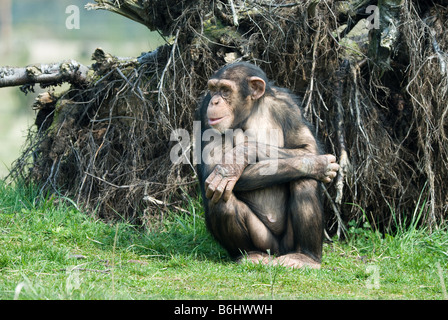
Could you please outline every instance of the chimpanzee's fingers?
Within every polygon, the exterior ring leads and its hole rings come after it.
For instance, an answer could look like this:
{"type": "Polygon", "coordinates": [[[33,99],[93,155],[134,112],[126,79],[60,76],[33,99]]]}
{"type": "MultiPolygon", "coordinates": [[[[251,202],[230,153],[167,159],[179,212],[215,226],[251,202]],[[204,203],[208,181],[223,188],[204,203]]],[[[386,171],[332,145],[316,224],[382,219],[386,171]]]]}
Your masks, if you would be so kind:
{"type": "Polygon", "coordinates": [[[340,168],[339,164],[336,163],[332,163],[327,167],[334,172],[337,172],[340,168]]]}
{"type": "Polygon", "coordinates": [[[334,163],[336,162],[336,158],[335,156],[331,154],[328,154],[326,155],[330,163],[334,163]]]}
{"type": "Polygon", "coordinates": [[[205,181],[205,189],[207,189],[210,183],[213,181],[215,174],[213,171],[207,178],[205,181]]]}
{"type": "Polygon", "coordinates": [[[340,166],[334,163],[332,164],[330,164],[327,168],[327,170],[321,179],[321,181],[325,183],[329,183],[337,176],[337,172],[340,166]]]}
{"type": "Polygon", "coordinates": [[[328,177],[325,177],[320,180],[324,183],[329,183],[333,180],[332,179],[328,177]]]}
{"type": "Polygon", "coordinates": [[[213,196],[211,200],[213,203],[217,203],[221,198],[226,187],[228,180],[226,179],[222,179],[219,184],[216,188],[214,192],[213,196]]]}
{"type": "Polygon", "coordinates": [[[233,179],[235,180],[229,180],[222,196],[223,200],[227,202],[229,200],[231,195],[233,191],[233,189],[237,181],[237,179],[233,179]]]}
{"type": "Polygon", "coordinates": [[[216,175],[212,173],[207,179],[208,180],[208,184],[206,181],[206,198],[210,199],[214,194],[216,189],[221,181],[222,180],[221,176],[217,175],[216,175]]]}

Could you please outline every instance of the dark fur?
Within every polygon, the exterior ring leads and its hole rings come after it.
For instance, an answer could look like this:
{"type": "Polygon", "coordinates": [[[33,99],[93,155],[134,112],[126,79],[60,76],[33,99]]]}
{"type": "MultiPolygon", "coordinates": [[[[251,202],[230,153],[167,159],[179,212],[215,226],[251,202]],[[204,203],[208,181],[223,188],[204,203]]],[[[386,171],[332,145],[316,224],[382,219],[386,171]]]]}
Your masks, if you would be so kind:
{"type": "MultiPolygon", "coordinates": [[[[279,225],[280,234],[276,227],[269,229],[279,242],[279,249],[271,254],[282,255],[293,252],[304,253],[320,263],[321,258],[323,237],[323,211],[320,197],[319,182],[312,179],[296,179],[290,175],[262,176],[256,174],[255,165],[249,165],[235,186],[234,192],[237,202],[225,203],[221,199],[218,204],[214,205],[205,197],[205,187],[204,182],[214,168],[201,163],[197,167],[198,175],[204,203],[206,224],[210,231],[229,253],[234,258],[240,256],[243,251],[263,251],[263,249],[256,247],[247,230],[242,217],[249,210],[259,218],[266,225],[266,218],[263,213],[264,208],[271,200],[268,195],[262,203],[256,203],[252,201],[258,190],[269,188],[275,185],[280,187],[286,197],[285,210],[286,226],[279,225]],[[288,242],[285,237],[288,226],[293,228],[293,240],[288,242]],[[313,212],[303,212],[304,208],[313,212]]],[[[211,78],[234,80],[240,89],[240,93],[244,98],[250,94],[247,79],[253,76],[261,77],[266,83],[265,97],[269,96],[275,98],[275,103],[270,107],[272,119],[282,128],[284,137],[284,154],[281,149],[279,156],[287,162],[289,157],[287,149],[303,149],[306,154],[306,148],[316,146],[312,151],[318,154],[320,149],[315,138],[311,142],[296,135],[302,128],[307,128],[311,131],[311,127],[305,120],[300,109],[300,99],[285,89],[279,88],[270,84],[264,72],[256,66],[246,63],[240,63],[224,67],[211,78]]],[[[196,119],[201,121],[203,131],[210,128],[207,121],[207,108],[211,97],[208,93],[203,99],[196,114],[196,119]]],[[[254,111],[261,104],[266,102],[264,97],[257,101],[247,119],[235,119],[236,126],[232,129],[242,128],[249,118],[254,116],[254,111]]],[[[201,141],[201,151],[208,144],[201,141]]]]}

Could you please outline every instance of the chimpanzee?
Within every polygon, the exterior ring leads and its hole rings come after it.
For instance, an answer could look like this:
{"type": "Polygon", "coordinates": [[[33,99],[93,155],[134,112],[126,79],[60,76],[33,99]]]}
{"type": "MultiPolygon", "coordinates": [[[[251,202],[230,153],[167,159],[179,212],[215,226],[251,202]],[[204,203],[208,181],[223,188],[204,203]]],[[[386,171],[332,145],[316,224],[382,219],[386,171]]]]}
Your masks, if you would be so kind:
{"type": "Polygon", "coordinates": [[[231,257],[240,261],[246,259],[254,263],[271,263],[298,268],[307,265],[313,268],[320,268],[322,252],[324,226],[320,182],[330,183],[336,175],[339,167],[334,156],[322,153],[309,124],[302,116],[300,99],[287,90],[274,86],[260,68],[250,63],[240,62],[223,67],[208,80],[208,92],[202,100],[195,116],[201,122],[202,137],[201,146],[203,159],[196,165],[204,202],[206,224],[209,231],[228,252],[231,257]],[[213,130],[215,138],[203,138],[207,130],[213,130]],[[216,140],[216,134],[223,138],[216,140]]]}

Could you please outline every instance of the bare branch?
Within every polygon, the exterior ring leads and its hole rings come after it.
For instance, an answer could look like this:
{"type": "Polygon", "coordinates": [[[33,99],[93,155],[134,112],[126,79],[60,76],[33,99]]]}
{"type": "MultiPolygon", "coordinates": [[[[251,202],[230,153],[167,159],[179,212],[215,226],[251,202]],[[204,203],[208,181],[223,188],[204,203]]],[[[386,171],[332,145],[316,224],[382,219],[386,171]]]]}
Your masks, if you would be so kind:
{"type": "Polygon", "coordinates": [[[50,64],[38,64],[25,67],[0,67],[0,87],[6,87],[28,85],[33,85],[38,83],[45,86],[55,84],[59,84],[63,82],[76,83],[86,82],[87,71],[89,70],[87,67],[73,60],[50,64]]]}
{"type": "Polygon", "coordinates": [[[340,205],[342,201],[343,193],[344,181],[345,175],[350,165],[346,146],[345,141],[344,118],[344,108],[341,99],[344,85],[347,74],[350,67],[348,60],[344,60],[342,63],[339,71],[337,71],[336,87],[335,88],[336,92],[335,96],[335,100],[337,108],[336,120],[338,140],[340,152],[340,156],[339,163],[341,167],[338,174],[336,181],[336,186],[337,192],[335,202],[336,204],[340,205]]]}

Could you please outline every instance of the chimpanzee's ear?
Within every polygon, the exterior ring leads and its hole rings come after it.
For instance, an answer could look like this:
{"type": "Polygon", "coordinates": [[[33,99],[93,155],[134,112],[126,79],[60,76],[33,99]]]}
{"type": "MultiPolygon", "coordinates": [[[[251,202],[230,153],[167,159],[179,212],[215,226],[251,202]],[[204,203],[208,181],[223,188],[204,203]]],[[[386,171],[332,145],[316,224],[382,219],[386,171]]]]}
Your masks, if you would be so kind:
{"type": "Polygon", "coordinates": [[[249,86],[251,91],[251,97],[255,100],[259,99],[260,98],[264,95],[266,86],[265,82],[262,78],[254,76],[248,79],[249,86]]]}

